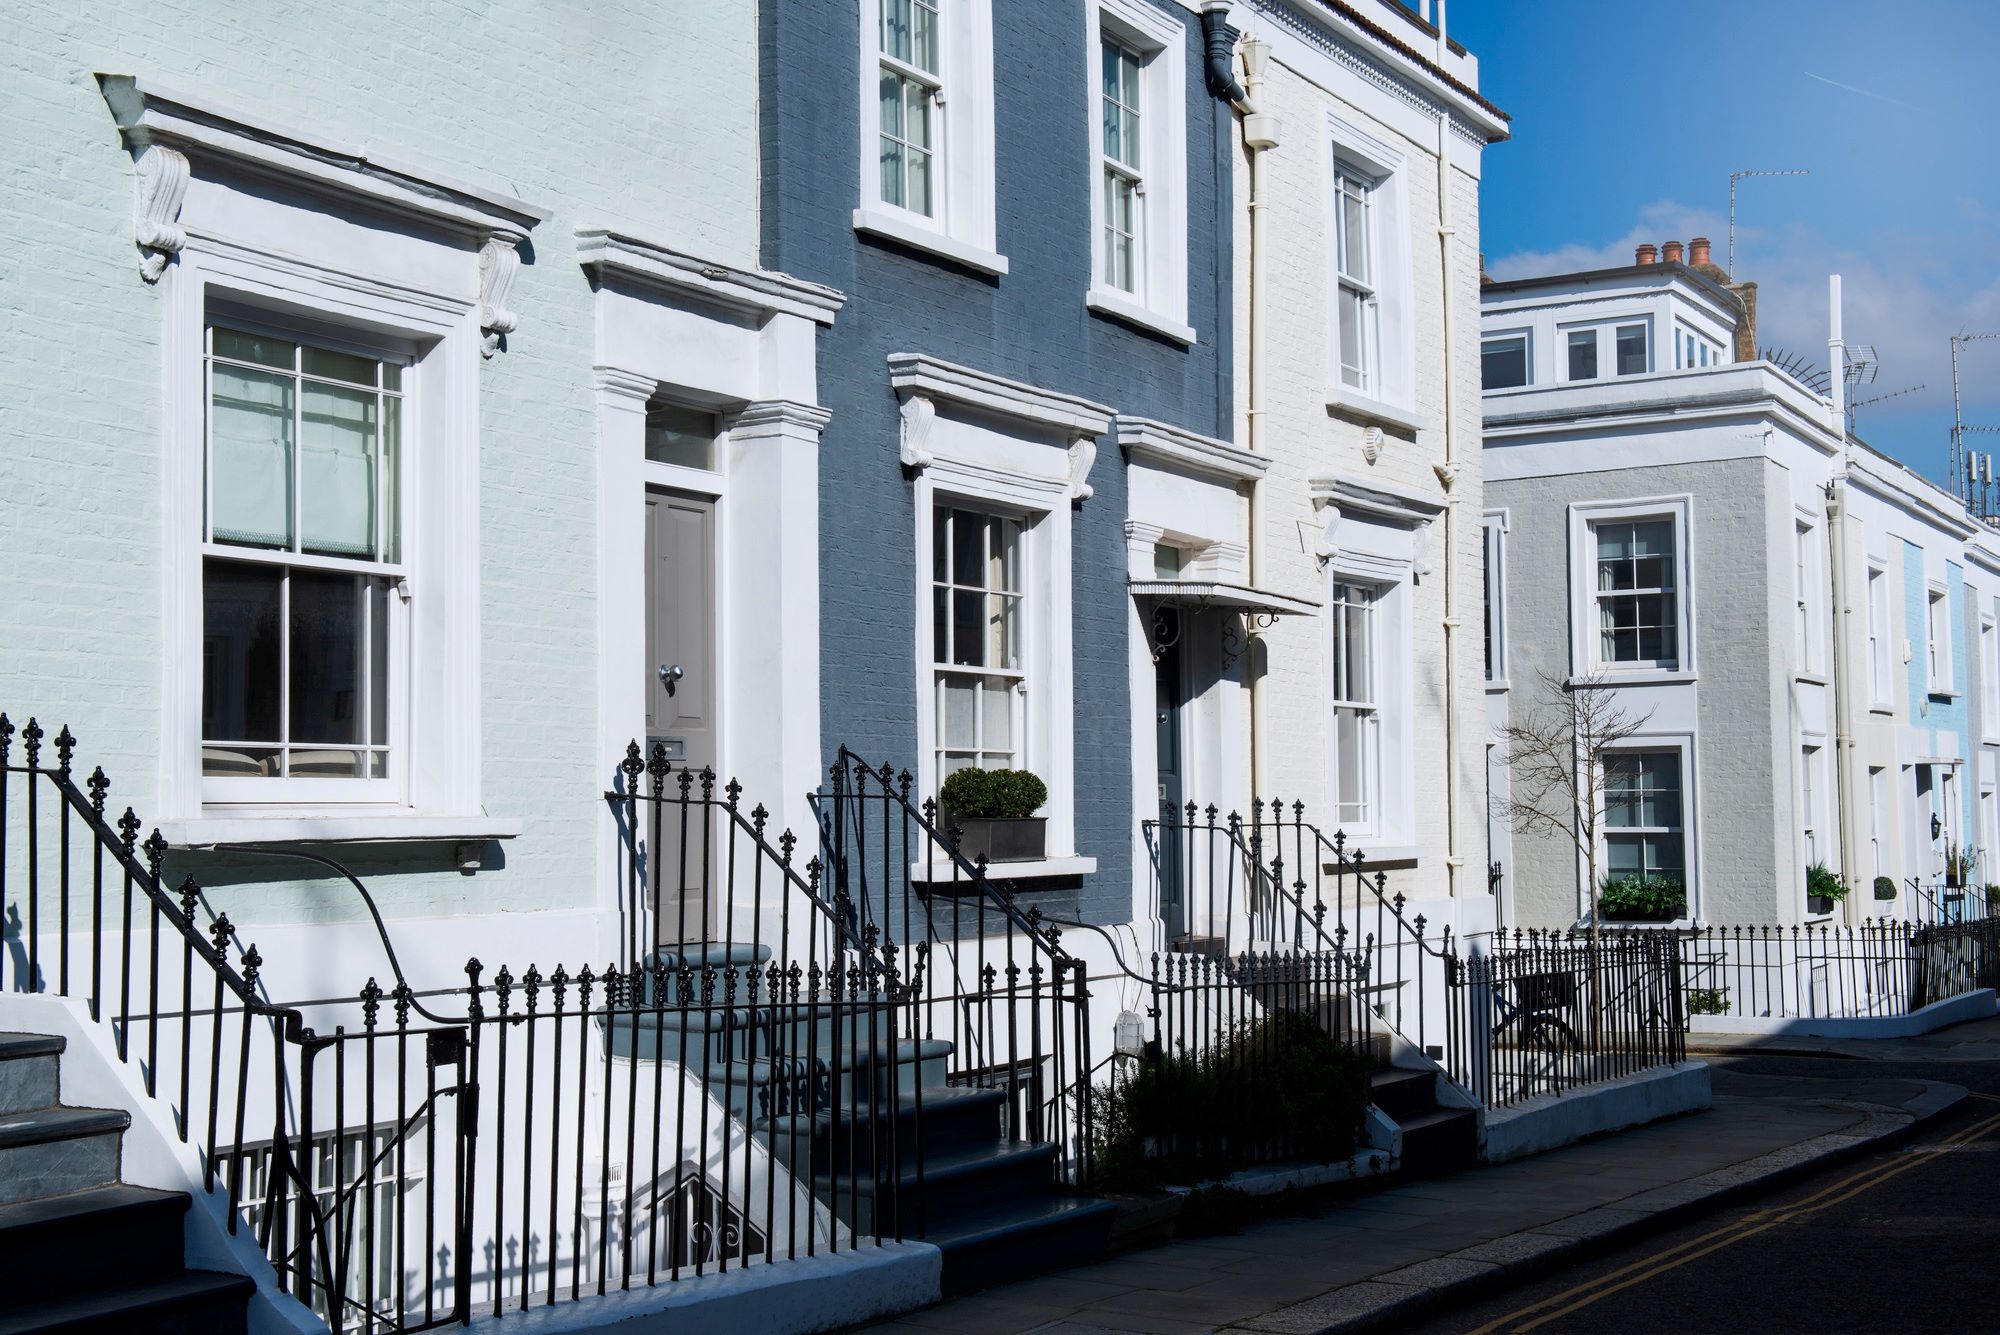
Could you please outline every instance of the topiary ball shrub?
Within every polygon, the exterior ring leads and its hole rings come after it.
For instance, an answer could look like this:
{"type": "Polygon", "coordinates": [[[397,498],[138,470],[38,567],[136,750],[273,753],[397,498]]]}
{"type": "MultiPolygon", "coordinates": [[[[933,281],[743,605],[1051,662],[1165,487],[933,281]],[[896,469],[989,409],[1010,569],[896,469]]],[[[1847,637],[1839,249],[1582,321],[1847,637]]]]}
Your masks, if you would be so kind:
{"type": "Polygon", "coordinates": [[[954,816],[965,819],[1020,819],[1030,817],[1046,803],[1048,795],[1045,783],[1031,771],[1011,769],[986,770],[974,767],[956,771],[947,777],[939,791],[939,806],[954,816]]]}
{"type": "Polygon", "coordinates": [[[1873,898],[1878,901],[1894,900],[1897,896],[1897,889],[1893,880],[1887,876],[1876,876],[1873,881],[1873,898]]]}

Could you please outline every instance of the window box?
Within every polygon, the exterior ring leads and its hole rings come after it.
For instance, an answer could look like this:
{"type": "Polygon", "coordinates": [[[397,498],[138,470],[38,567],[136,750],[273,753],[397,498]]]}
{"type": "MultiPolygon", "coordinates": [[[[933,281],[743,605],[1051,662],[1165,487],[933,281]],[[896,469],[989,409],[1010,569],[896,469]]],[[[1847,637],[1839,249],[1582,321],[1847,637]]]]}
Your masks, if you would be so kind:
{"type": "Polygon", "coordinates": [[[1601,920],[1608,922],[1621,922],[1663,924],[1677,921],[1684,911],[1671,908],[1647,909],[1618,909],[1600,908],[1601,920]]]}
{"type": "Polygon", "coordinates": [[[960,817],[953,813],[945,813],[945,830],[957,829],[959,836],[959,854],[975,864],[983,857],[989,864],[1041,861],[1047,858],[1047,818],[1038,816],[1019,818],[990,818],[960,817]]]}
{"type": "Polygon", "coordinates": [[[1836,902],[1835,898],[1831,896],[1815,895],[1807,895],[1807,907],[1810,914],[1817,916],[1825,916],[1833,913],[1836,902]]]}

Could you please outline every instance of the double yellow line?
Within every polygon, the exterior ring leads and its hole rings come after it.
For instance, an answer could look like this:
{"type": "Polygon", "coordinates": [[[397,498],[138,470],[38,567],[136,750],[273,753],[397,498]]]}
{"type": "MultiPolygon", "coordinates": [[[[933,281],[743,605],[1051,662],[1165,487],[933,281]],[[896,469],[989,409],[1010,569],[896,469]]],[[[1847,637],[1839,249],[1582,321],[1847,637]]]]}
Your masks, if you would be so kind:
{"type": "MultiPolygon", "coordinates": [[[[1513,1335],[1521,1335],[1576,1312],[1603,1299],[1780,1225],[1791,1223],[1840,1204],[1895,1177],[1929,1163],[1942,1154],[1979,1140],[2000,1127],[2000,1113],[1971,1125],[1955,1139],[1919,1148],[1907,1158],[1867,1167],[1803,1199],[1785,1206],[1755,1211],[1734,1222],[1577,1285],[1479,1327],[1468,1335],[1491,1335],[1504,1330],[1513,1335]]],[[[1974,1094],[1975,1098],[2000,1103],[2000,1096],[1974,1094]]]]}

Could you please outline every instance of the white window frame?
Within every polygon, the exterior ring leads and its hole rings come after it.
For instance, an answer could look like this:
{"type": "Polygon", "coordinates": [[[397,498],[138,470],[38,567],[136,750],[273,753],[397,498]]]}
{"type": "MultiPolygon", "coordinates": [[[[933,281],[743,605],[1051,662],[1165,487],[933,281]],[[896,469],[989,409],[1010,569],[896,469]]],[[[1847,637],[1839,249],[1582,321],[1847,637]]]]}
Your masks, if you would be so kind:
{"type": "Polygon", "coordinates": [[[1925,618],[1926,651],[1925,676],[1927,694],[1932,697],[1952,697],[1955,693],[1955,666],[1953,656],[1951,608],[1948,585],[1933,581],[1927,583],[1925,618]]]}
{"type": "Polygon", "coordinates": [[[1677,370],[1706,369],[1723,364],[1721,344],[1714,339],[1683,322],[1676,322],[1674,339],[1675,349],[1675,366],[1677,370]]]}
{"type": "MultiPolygon", "coordinates": [[[[417,595],[415,573],[409,562],[385,553],[362,559],[304,553],[299,521],[305,456],[303,384],[316,378],[301,372],[297,352],[289,377],[294,384],[293,480],[291,498],[294,551],[217,541],[212,537],[214,476],[212,426],[213,367],[220,362],[267,373],[276,369],[216,356],[212,349],[213,331],[221,328],[266,335],[299,345],[342,352],[401,367],[405,381],[415,380],[416,349],[405,340],[370,339],[364,331],[257,310],[220,298],[212,302],[205,319],[202,375],[205,416],[202,467],[205,481],[199,543],[204,582],[209,561],[223,561],[291,574],[313,572],[365,576],[391,585],[385,604],[387,710],[384,740],[377,746],[331,742],[303,744],[308,750],[382,752],[387,771],[380,777],[219,776],[206,773],[206,753],[212,745],[264,746],[253,739],[202,738],[203,768],[201,795],[204,803],[324,805],[401,804],[409,791],[408,696],[411,678],[409,606],[417,595]]],[[[414,384],[396,394],[402,405],[393,484],[377,468],[377,527],[396,523],[399,543],[409,540],[415,465],[425,446],[408,427],[422,415],[414,384]],[[400,515],[388,516],[381,502],[392,488],[400,515]]],[[[287,602],[281,604],[280,716],[290,714],[289,659],[292,639],[287,602]]],[[[369,678],[364,667],[356,713],[365,721],[370,711],[369,678]]],[[[269,744],[284,758],[303,749],[287,737],[269,744]]],[[[363,617],[364,663],[371,655],[369,618],[363,617]]],[[[285,717],[280,717],[280,733],[290,732],[285,717]]],[[[204,616],[204,690],[207,685],[204,616]]],[[[384,438],[378,426],[378,460],[384,438]]]]}
{"type": "Polygon", "coordinates": [[[1578,503],[1570,505],[1572,672],[1579,676],[1597,673],[1617,681],[1690,681],[1698,670],[1693,559],[1692,499],[1685,495],[1634,500],[1578,503]],[[1671,666],[1609,662],[1602,660],[1597,611],[1597,528],[1599,524],[1670,519],[1674,527],[1676,587],[1677,659],[1671,666]]]}
{"type": "Polygon", "coordinates": [[[1800,804],[1799,817],[1801,846],[1803,851],[1802,868],[1808,868],[1819,862],[1826,862],[1830,867],[1835,860],[1825,856],[1819,846],[1819,834],[1823,824],[1824,799],[1823,739],[1807,739],[1800,748],[1800,804]]]}
{"type": "Polygon", "coordinates": [[[1489,689],[1505,690],[1509,682],[1507,628],[1507,582],[1506,553],[1509,516],[1505,509],[1486,511],[1482,518],[1482,540],[1484,572],[1483,586],[1485,606],[1484,630],[1488,646],[1484,661],[1485,681],[1489,689]]]}
{"type": "Polygon", "coordinates": [[[1876,766],[1868,768],[1868,788],[1871,858],[1871,896],[1873,891],[1872,879],[1890,875],[1887,848],[1884,839],[1886,812],[1894,808],[1889,799],[1889,771],[1887,767],[1876,766]]]}
{"type": "MultiPolygon", "coordinates": [[[[1678,762],[1680,786],[1680,825],[1678,831],[1682,845],[1682,873],[1686,904],[1682,921],[1699,920],[1700,875],[1698,853],[1698,815],[1693,736],[1683,734],[1636,735],[1616,747],[1605,749],[1603,757],[1631,754],[1675,754],[1678,762]]],[[[1610,826],[1608,779],[1600,772],[1598,789],[1602,806],[1597,832],[1598,873],[1601,879],[1612,875],[1609,856],[1610,838],[1613,834],[1646,834],[1673,833],[1672,826],[1610,826]]],[[[1586,903],[1594,906],[1601,887],[1597,885],[1589,885],[1586,903]]],[[[1589,866],[1578,853],[1578,874],[1586,874],[1589,866]]]]}
{"type": "Polygon", "coordinates": [[[1867,564],[1866,587],[1867,598],[1868,670],[1869,704],[1872,710],[1892,713],[1894,705],[1894,674],[1893,651],[1896,640],[1891,601],[1891,589],[1886,562],[1879,562],[1871,558],[1867,564]]]}
{"type": "Polygon", "coordinates": [[[1351,836],[1375,835],[1383,819],[1384,799],[1382,752],[1384,675],[1383,634],[1387,621],[1382,606],[1388,589],[1366,581],[1340,579],[1333,582],[1328,603],[1330,713],[1332,765],[1331,809],[1336,826],[1351,836]],[[1347,627],[1357,614],[1363,623],[1365,643],[1361,661],[1363,681],[1353,681],[1352,656],[1344,651],[1347,627]],[[1350,764],[1342,756],[1343,717],[1355,719],[1351,733],[1361,753],[1350,764]],[[1351,767],[1359,776],[1360,793],[1346,791],[1340,775],[1351,767]]]}
{"type": "Polygon", "coordinates": [[[1416,329],[1413,305],[1414,282],[1407,159],[1385,133],[1376,133],[1330,112],[1327,116],[1326,181],[1326,256],[1327,380],[1330,405],[1367,419],[1411,429],[1424,425],[1416,410],[1416,329]],[[1368,368],[1362,387],[1347,386],[1342,375],[1344,353],[1340,325],[1340,234],[1343,227],[1339,181],[1345,175],[1372,183],[1368,193],[1369,286],[1373,315],[1366,353],[1368,368]]]}
{"type": "MultiPolygon", "coordinates": [[[[1374,681],[1375,750],[1371,809],[1365,821],[1344,826],[1346,834],[1371,840],[1370,857],[1391,856],[1390,850],[1414,851],[1415,837],[1411,688],[1413,656],[1410,597],[1413,574],[1412,531],[1398,525],[1366,523],[1358,514],[1340,519],[1340,550],[1328,561],[1321,593],[1326,607],[1333,609],[1337,585],[1358,585],[1373,589],[1372,646],[1374,681]]],[[[1325,667],[1322,688],[1327,723],[1325,770],[1329,812],[1338,815],[1342,801],[1338,747],[1333,722],[1338,703],[1333,665],[1337,640],[1333,616],[1328,614],[1322,642],[1325,667]]]]}
{"type": "Polygon", "coordinates": [[[1644,313],[1561,324],[1556,329],[1561,375],[1563,383],[1594,383],[1651,373],[1658,363],[1652,316],[1644,313]],[[1645,367],[1635,372],[1619,372],[1616,368],[1619,332],[1637,327],[1643,330],[1646,341],[1647,359],[1645,367]],[[1570,340],[1580,335],[1588,335],[1592,338],[1596,357],[1596,374],[1587,378],[1571,375],[1570,340]]]}
{"type": "Polygon", "coordinates": [[[1481,345],[1482,359],[1482,392],[1495,392],[1500,390],[1530,387],[1534,382],[1534,345],[1533,330],[1525,328],[1490,331],[1482,335],[1481,345]],[[1509,342],[1518,342],[1522,345],[1523,379],[1516,385],[1486,387],[1484,381],[1484,354],[1489,346],[1509,342]]]}
{"type": "Polygon", "coordinates": [[[885,200],[881,191],[879,73],[892,59],[881,47],[882,0],[862,0],[859,13],[860,62],[859,97],[859,205],[852,216],[855,230],[924,251],[986,274],[1001,275],[1008,271],[1007,257],[998,253],[995,226],[995,179],[993,42],[990,0],[945,0],[938,8],[940,18],[938,71],[927,75],[942,95],[942,105],[934,104],[933,210],[927,215],[885,200]]]}
{"type": "Polygon", "coordinates": [[[1982,736],[1989,742],[2000,742],[2000,624],[1991,608],[1982,612],[1980,619],[1981,723],[1982,736]]]}
{"type": "Polygon", "coordinates": [[[1090,198],[1092,277],[1086,296],[1086,308],[1188,346],[1196,340],[1196,332],[1188,323],[1187,208],[1188,202],[1186,50],[1187,30],[1182,22],[1143,0],[1098,0],[1085,6],[1086,87],[1089,98],[1089,142],[1093,171],[1090,198]],[[1138,177],[1143,191],[1136,208],[1135,286],[1129,293],[1113,284],[1105,270],[1104,239],[1106,227],[1103,175],[1113,167],[1103,147],[1101,75],[1102,47],[1107,41],[1122,46],[1140,60],[1139,168],[1118,168],[1138,177]]]}
{"type": "MultiPolygon", "coordinates": [[[[971,763],[984,768],[1027,768],[1025,747],[1030,701],[1034,696],[1028,628],[1035,614],[1028,569],[1030,534],[1037,516],[1026,516],[1014,508],[971,502],[943,495],[933,502],[932,542],[946,535],[945,579],[938,580],[934,551],[930,582],[933,593],[933,649],[929,677],[933,725],[932,774],[945,777],[946,751],[969,748],[947,748],[943,734],[946,677],[977,678],[982,691],[1000,688],[1007,696],[1007,746],[985,745],[985,713],[974,706],[975,729],[981,743],[972,747],[971,763]],[[1005,664],[964,665],[954,661],[952,644],[947,643],[945,656],[936,655],[935,595],[943,591],[949,599],[975,588],[980,597],[1014,598],[1015,661],[1005,664]],[[1016,524],[1014,586],[1010,588],[955,583],[950,538],[960,523],[996,519],[1016,524]],[[1003,753],[1004,764],[985,764],[986,757],[1003,753]],[[941,522],[948,532],[940,535],[941,522]]],[[[981,534],[982,550],[991,556],[991,530],[981,534]]],[[[948,638],[953,633],[949,623],[944,629],[948,638]]]]}
{"type": "Polygon", "coordinates": [[[1809,518],[1802,515],[1795,521],[1795,560],[1794,564],[1796,661],[1798,674],[1817,677],[1824,672],[1823,636],[1821,632],[1820,568],[1819,526],[1809,518]]]}
{"type": "MultiPolygon", "coordinates": [[[[183,253],[170,280],[167,439],[168,624],[185,628],[188,650],[167,655],[168,720],[163,762],[176,839],[200,836],[190,822],[247,818],[479,817],[479,371],[482,363],[476,305],[317,268],[211,238],[183,253]],[[315,325],[366,331],[371,344],[408,347],[403,434],[410,486],[404,495],[404,561],[411,597],[398,614],[407,633],[402,662],[411,665],[392,723],[404,741],[403,785],[392,793],[366,784],[328,790],[323,782],[286,788],[293,781],[204,778],[201,773],[201,661],[203,526],[205,521],[206,381],[203,353],[211,311],[272,311],[269,323],[279,329],[299,327],[285,311],[310,310],[315,325]]],[[[326,829],[326,837],[394,837],[395,823],[326,829]]]]}

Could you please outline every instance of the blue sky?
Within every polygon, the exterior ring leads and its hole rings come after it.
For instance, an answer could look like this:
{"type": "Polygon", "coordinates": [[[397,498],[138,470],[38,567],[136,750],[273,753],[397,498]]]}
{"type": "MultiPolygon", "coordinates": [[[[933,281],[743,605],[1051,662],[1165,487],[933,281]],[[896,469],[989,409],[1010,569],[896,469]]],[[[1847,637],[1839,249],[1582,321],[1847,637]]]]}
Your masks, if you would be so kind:
{"type": "MultiPolygon", "coordinates": [[[[1759,282],[1759,341],[1826,363],[1826,274],[1843,275],[1847,340],[1876,347],[1880,376],[1854,399],[1925,384],[1926,390],[1858,410],[1858,434],[1930,477],[1943,481],[1952,415],[1949,338],[1954,332],[2000,332],[2000,141],[1996,141],[2000,4],[1962,0],[1693,0],[1666,6],[1629,0],[1453,0],[1449,31],[1480,59],[1482,91],[1513,116],[1514,139],[1485,153],[1481,237],[1490,272],[1506,277],[1630,262],[1635,243],[1709,235],[1717,264],[1726,262],[1729,173],[1740,170],[1806,168],[1811,175],[1739,182],[1736,275],[1759,282]]],[[[2000,338],[1961,352],[1967,422],[2000,426],[2000,338]]],[[[2000,455],[2000,433],[1967,441],[2000,455]]]]}

